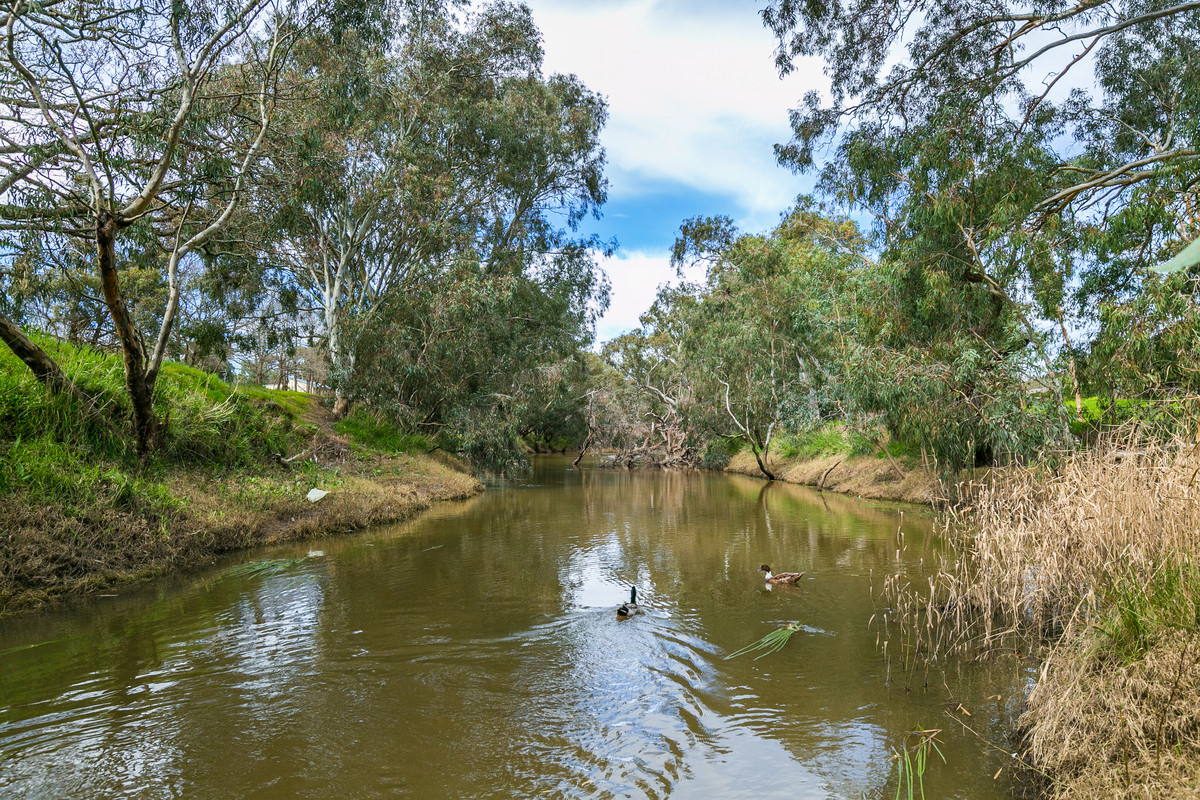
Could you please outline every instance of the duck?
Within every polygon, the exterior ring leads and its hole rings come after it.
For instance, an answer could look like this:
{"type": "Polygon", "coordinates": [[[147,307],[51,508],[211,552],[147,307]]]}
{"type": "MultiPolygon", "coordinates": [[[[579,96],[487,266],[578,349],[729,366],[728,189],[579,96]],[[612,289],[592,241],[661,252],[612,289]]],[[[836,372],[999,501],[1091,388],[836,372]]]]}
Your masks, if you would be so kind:
{"type": "Polygon", "coordinates": [[[773,574],[770,566],[764,563],[757,571],[765,572],[765,581],[770,584],[795,584],[804,576],[805,572],[785,572],[777,574],[773,574]]]}
{"type": "Polygon", "coordinates": [[[638,605],[636,601],[636,587],[631,587],[630,592],[630,600],[616,609],[617,618],[623,619],[644,613],[638,605]]]}

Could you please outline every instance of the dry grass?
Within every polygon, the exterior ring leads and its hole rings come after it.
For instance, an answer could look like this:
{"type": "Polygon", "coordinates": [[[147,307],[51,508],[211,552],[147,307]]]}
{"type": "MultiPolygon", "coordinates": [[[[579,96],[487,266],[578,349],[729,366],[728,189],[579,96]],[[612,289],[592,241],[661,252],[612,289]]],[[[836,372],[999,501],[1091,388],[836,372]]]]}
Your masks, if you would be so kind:
{"type": "Polygon", "coordinates": [[[966,487],[964,505],[954,514],[959,544],[939,567],[921,575],[892,575],[884,589],[892,612],[882,625],[884,645],[905,654],[906,668],[951,652],[972,656],[1026,646],[1047,655],[1038,684],[1019,723],[1029,763],[1046,777],[1050,797],[1200,797],[1200,564],[1200,451],[1184,440],[1149,445],[1126,435],[1061,459],[1058,465],[1000,471],[966,487]]]}
{"type": "Polygon", "coordinates": [[[1127,584],[1144,584],[1164,569],[1190,569],[1200,548],[1200,452],[1182,441],[1161,444],[1136,444],[1124,437],[1063,458],[1056,468],[1042,467],[1000,471],[965,487],[965,502],[954,514],[953,525],[971,532],[955,565],[934,577],[935,622],[951,622],[956,638],[946,641],[955,649],[993,646],[1012,634],[1056,639],[1070,623],[1096,623],[1127,584]]]}
{"type": "Polygon", "coordinates": [[[305,473],[267,465],[255,474],[240,473],[220,479],[199,473],[178,472],[170,482],[170,493],[179,501],[164,509],[114,508],[101,496],[85,507],[70,508],[29,497],[13,499],[0,508],[0,614],[33,608],[64,597],[76,596],[203,563],[222,552],[349,531],[410,517],[437,501],[470,497],[483,488],[463,467],[428,455],[343,460],[336,468],[325,467],[305,473]],[[313,482],[331,490],[319,503],[309,503],[304,497],[313,482]]]}
{"type": "Polygon", "coordinates": [[[1025,734],[1025,757],[1048,778],[1047,793],[1058,800],[1090,800],[1094,798],[1200,798],[1200,641],[1194,631],[1160,632],[1142,657],[1130,662],[1102,657],[1092,636],[1066,637],[1047,660],[1020,723],[1025,734]]]}

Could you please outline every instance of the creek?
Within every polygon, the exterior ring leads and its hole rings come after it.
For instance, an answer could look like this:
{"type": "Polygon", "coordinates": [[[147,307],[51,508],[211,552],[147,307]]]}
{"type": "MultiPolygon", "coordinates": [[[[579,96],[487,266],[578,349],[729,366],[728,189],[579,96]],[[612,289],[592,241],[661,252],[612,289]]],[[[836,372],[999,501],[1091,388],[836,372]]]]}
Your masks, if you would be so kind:
{"type": "Polygon", "coordinates": [[[891,758],[909,730],[937,727],[945,763],[933,755],[924,778],[926,797],[987,799],[1011,794],[1008,723],[1030,678],[1029,665],[1015,658],[917,667],[898,644],[880,648],[878,586],[897,568],[918,575],[944,546],[929,512],[722,474],[571,469],[567,459],[545,458],[527,478],[493,485],[477,499],[440,506],[408,523],[232,557],[204,571],[171,577],[59,610],[0,621],[0,798],[724,798],[852,798],[894,796],[896,767],[891,758]],[[724,657],[791,621],[801,626],[777,653],[724,657]],[[757,567],[807,572],[796,586],[766,586],[757,567]],[[614,613],[633,584],[646,613],[624,621],[614,613]]]}

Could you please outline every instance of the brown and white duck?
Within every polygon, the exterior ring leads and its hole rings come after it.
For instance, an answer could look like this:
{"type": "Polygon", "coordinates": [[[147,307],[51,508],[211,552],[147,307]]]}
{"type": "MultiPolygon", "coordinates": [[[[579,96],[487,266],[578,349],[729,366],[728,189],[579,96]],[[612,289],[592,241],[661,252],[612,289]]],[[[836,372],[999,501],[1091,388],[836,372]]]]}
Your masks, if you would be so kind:
{"type": "Polygon", "coordinates": [[[777,574],[773,574],[770,565],[764,564],[756,571],[765,572],[765,581],[770,584],[794,584],[804,576],[805,572],[785,572],[777,574]]]}

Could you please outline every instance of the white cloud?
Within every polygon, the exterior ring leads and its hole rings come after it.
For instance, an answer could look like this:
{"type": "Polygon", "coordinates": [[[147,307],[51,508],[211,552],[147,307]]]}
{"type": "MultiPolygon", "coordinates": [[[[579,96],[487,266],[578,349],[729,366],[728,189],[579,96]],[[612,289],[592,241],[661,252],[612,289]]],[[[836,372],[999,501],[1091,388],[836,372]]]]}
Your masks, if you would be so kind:
{"type": "MultiPolygon", "coordinates": [[[[797,195],[813,184],[776,165],[771,145],[791,139],[787,112],[811,89],[825,91],[828,84],[817,61],[802,62],[785,80],[778,77],[773,62],[775,40],[761,24],[755,3],[748,0],[527,0],[544,38],[546,72],[576,73],[588,87],[608,97],[610,116],[602,139],[609,155],[610,209],[621,201],[653,197],[665,188],[677,196],[679,188],[728,199],[725,211],[746,231],[760,231],[772,228],[797,195]]],[[[604,262],[612,283],[612,306],[598,324],[598,339],[603,342],[638,326],[638,318],[653,301],[660,284],[677,282],[666,251],[634,250],[604,262]]],[[[680,221],[677,217],[660,221],[671,232],[680,221]]]]}
{"type": "Polygon", "coordinates": [[[806,183],[775,164],[771,145],[791,138],[786,114],[810,88],[822,89],[828,84],[815,62],[806,64],[781,81],[773,65],[774,38],[763,28],[752,2],[670,10],[664,0],[631,0],[625,3],[573,3],[568,0],[532,0],[533,15],[543,34],[547,71],[579,74],[587,86],[609,97],[610,119],[604,135],[610,166],[611,195],[614,199],[653,191],[657,182],[670,181],[706,193],[730,196],[735,206],[729,212],[748,227],[770,226],[806,183]]]}
{"type": "Polygon", "coordinates": [[[656,295],[658,287],[663,283],[677,283],[674,270],[670,265],[669,253],[639,252],[621,253],[602,262],[602,266],[608,272],[612,287],[612,300],[609,308],[597,325],[597,337],[599,342],[604,342],[638,327],[640,315],[646,311],[656,295]]]}

